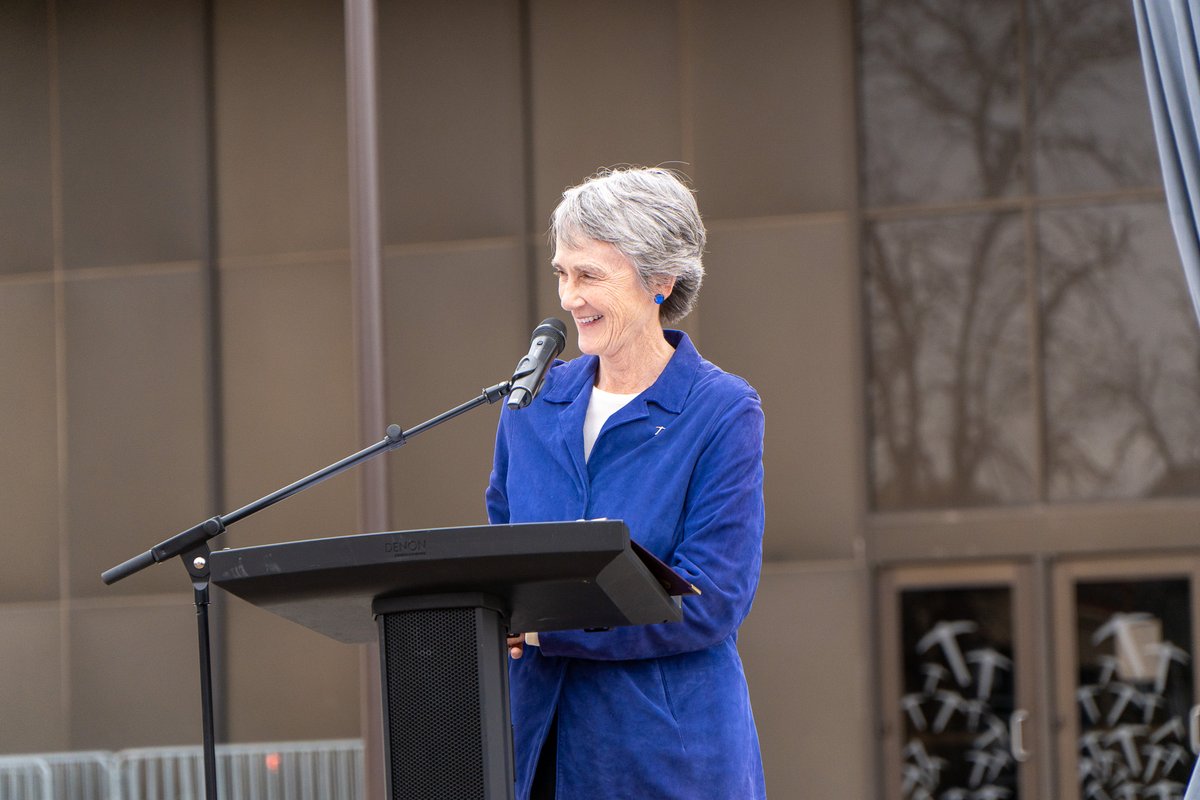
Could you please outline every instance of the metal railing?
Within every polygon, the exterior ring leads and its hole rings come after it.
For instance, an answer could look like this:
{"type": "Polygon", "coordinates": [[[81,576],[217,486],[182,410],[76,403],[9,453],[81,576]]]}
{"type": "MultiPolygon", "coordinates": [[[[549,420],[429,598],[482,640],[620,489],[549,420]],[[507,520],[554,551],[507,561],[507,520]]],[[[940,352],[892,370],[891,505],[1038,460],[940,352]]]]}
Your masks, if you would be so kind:
{"type": "Polygon", "coordinates": [[[13,757],[0,757],[0,800],[53,800],[51,771],[48,763],[44,758],[15,756],[13,757]]]}
{"type": "MultiPolygon", "coordinates": [[[[117,753],[103,752],[58,753],[0,757],[0,800],[204,800],[202,748],[198,747],[160,747],[125,750],[117,753]]],[[[217,747],[217,780],[220,800],[363,800],[363,752],[361,740],[337,740],[333,741],[222,745],[217,747]]]]}
{"type": "Polygon", "coordinates": [[[116,796],[113,791],[115,754],[105,751],[78,752],[44,754],[37,757],[45,760],[51,772],[52,796],[55,800],[115,800],[116,796]]]}

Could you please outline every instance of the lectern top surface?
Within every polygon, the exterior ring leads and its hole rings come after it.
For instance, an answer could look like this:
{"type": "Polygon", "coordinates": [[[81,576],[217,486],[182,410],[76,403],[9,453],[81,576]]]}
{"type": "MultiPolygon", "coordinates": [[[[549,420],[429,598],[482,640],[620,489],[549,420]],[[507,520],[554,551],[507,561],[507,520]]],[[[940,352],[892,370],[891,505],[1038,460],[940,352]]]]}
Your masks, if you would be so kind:
{"type": "Polygon", "coordinates": [[[581,522],[495,525],[354,535],[217,551],[210,558],[212,582],[245,600],[339,640],[349,642],[373,642],[376,628],[370,607],[380,597],[422,597],[469,592],[484,593],[502,600],[511,630],[552,630],[676,621],[682,614],[669,593],[681,594],[689,584],[629,540],[625,524],[615,520],[581,522]]]}

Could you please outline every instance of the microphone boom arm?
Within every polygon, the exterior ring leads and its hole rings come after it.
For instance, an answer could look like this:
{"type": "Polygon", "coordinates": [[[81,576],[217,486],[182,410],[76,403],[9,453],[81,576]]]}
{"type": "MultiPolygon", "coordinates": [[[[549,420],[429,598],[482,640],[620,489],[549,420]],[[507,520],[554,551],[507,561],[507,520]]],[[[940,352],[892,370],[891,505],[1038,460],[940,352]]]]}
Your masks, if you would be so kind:
{"type": "Polygon", "coordinates": [[[382,453],[402,446],[408,439],[484,404],[493,404],[511,392],[513,379],[482,389],[480,395],[406,431],[396,424],[389,425],[382,440],[228,514],[216,516],[169,538],[148,550],[101,573],[101,579],[106,585],[110,585],[150,566],[188,553],[226,530],[228,526],[382,453]]]}
{"type": "Polygon", "coordinates": [[[209,627],[209,540],[225,531],[229,525],[384,452],[402,446],[407,439],[480,405],[494,403],[512,392],[514,378],[482,390],[479,396],[407,431],[394,424],[387,427],[384,439],[227,515],[212,517],[167,539],[150,549],[102,573],[101,580],[110,585],[154,564],[179,556],[192,582],[197,622],[201,708],[204,791],[206,800],[218,800],[214,711],[213,704],[211,650],[209,627]]]}

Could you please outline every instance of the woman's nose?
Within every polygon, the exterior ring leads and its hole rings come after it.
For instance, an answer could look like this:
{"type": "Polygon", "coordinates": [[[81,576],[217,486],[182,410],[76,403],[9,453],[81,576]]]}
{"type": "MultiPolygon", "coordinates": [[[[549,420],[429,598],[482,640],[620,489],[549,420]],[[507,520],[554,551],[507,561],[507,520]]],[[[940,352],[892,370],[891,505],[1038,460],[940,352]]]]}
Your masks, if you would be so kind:
{"type": "Polygon", "coordinates": [[[560,305],[565,310],[570,310],[580,305],[580,298],[575,286],[572,282],[564,280],[560,283],[559,287],[560,305]]]}

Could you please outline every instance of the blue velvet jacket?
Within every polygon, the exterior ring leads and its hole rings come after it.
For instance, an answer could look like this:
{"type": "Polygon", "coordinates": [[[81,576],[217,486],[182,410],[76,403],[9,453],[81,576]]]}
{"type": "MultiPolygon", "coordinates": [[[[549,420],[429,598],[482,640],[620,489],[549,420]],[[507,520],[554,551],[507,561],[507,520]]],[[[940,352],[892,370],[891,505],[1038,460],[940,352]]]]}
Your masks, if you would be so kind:
{"type": "Polygon", "coordinates": [[[703,591],[701,596],[684,598],[684,622],[589,632],[540,632],[540,647],[527,647],[523,658],[509,662],[518,798],[527,798],[536,763],[554,713],[558,713],[557,782],[559,798],[745,799],[765,797],[760,753],[746,682],[736,646],[737,629],[749,610],[759,580],[764,523],[762,450],[764,421],[759,397],[746,382],[703,360],[684,333],[665,332],[676,351],[656,382],[605,422],[588,462],[584,462],[582,428],[599,360],[589,355],[550,368],[541,394],[523,411],[502,410],[486,502],[492,524],[605,518],[625,520],[632,537],[703,591]]]}

